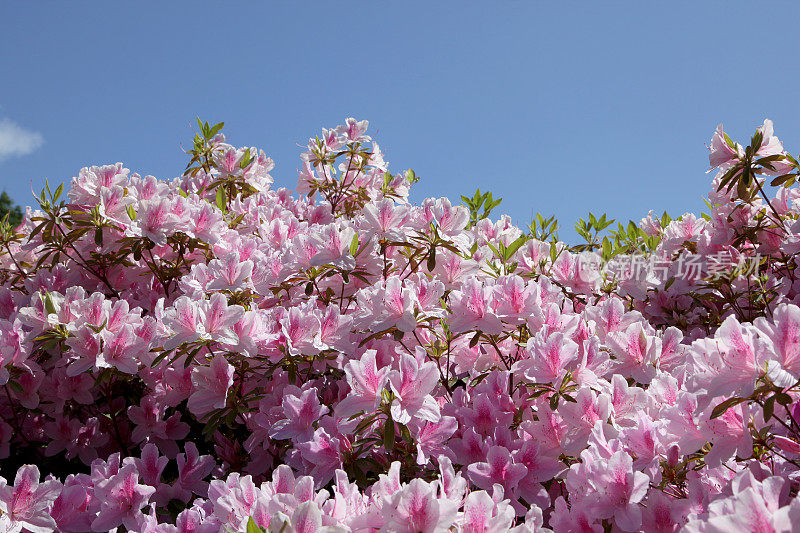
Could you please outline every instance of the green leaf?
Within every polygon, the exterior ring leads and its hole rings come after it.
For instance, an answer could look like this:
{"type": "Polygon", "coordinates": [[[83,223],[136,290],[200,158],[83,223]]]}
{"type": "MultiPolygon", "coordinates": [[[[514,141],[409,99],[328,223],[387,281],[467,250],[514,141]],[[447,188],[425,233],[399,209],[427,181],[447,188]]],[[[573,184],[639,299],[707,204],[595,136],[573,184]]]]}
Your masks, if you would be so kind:
{"type": "Polygon", "coordinates": [[[770,183],[771,186],[778,186],[783,185],[790,179],[797,175],[790,173],[786,174],[784,174],[777,177],[773,179],[770,183]]]}
{"type": "Polygon", "coordinates": [[[762,132],[757,130],[753,136],[751,140],[751,148],[753,153],[757,152],[760,147],[762,146],[763,136],[762,132]]]}
{"type": "Polygon", "coordinates": [[[244,169],[251,163],[252,159],[250,151],[250,148],[247,148],[243,157],[239,164],[240,169],[244,169]]]}
{"type": "Polygon", "coordinates": [[[212,127],[210,129],[208,137],[211,138],[223,128],[225,123],[224,122],[220,122],[212,127]]]}
{"type": "Polygon", "coordinates": [[[772,417],[774,413],[775,400],[776,400],[775,396],[771,396],[765,401],[764,406],[763,415],[765,421],[769,421],[772,417]]]}
{"type": "Polygon", "coordinates": [[[469,346],[471,348],[475,347],[478,343],[482,334],[479,330],[472,338],[470,341],[469,346]]]}
{"type": "Polygon", "coordinates": [[[505,251],[505,255],[504,259],[507,260],[511,258],[527,240],[528,238],[527,236],[523,235],[511,243],[505,251]]]}
{"type": "Polygon", "coordinates": [[[243,220],[245,214],[243,213],[242,213],[232,220],[230,224],[229,223],[229,227],[234,228],[243,220]]]}
{"type": "Polygon", "coordinates": [[[191,364],[193,361],[195,357],[199,352],[203,346],[199,346],[196,348],[189,354],[184,362],[184,368],[188,368],[191,364]]]}
{"type": "Polygon", "coordinates": [[[355,234],[352,239],[350,244],[349,251],[351,256],[355,257],[358,250],[359,243],[359,239],[358,234],[355,234]]]}
{"type": "Polygon", "coordinates": [[[257,525],[252,517],[251,516],[248,520],[246,528],[246,533],[262,533],[263,529],[257,525]]]}
{"type": "Polygon", "coordinates": [[[732,167],[723,175],[721,179],[717,190],[722,190],[737,174],[741,169],[741,165],[737,164],[732,167]]]}
{"type": "Polygon", "coordinates": [[[555,411],[557,409],[559,401],[559,395],[557,394],[553,394],[550,398],[549,403],[551,410],[555,411]]]}
{"type": "Polygon", "coordinates": [[[776,154],[769,156],[765,156],[754,161],[757,164],[763,165],[764,164],[782,160],[786,157],[782,154],[776,154]]]}
{"type": "Polygon", "coordinates": [[[744,178],[744,174],[741,180],[740,179],[737,185],[737,194],[740,199],[745,200],[749,197],[749,191],[748,182],[744,178]]]}
{"type": "Polygon", "coordinates": [[[171,353],[171,350],[163,350],[160,354],[155,357],[150,365],[151,369],[157,366],[165,357],[171,353]]]}
{"type": "Polygon", "coordinates": [[[18,394],[24,394],[24,389],[20,383],[14,380],[9,380],[8,384],[11,389],[18,394]]]}
{"type": "Polygon", "coordinates": [[[726,400],[717,405],[711,412],[710,419],[714,419],[720,416],[725,413],[728,409],[745,401],[746,401],[746,398],[733,397],[726,400]]]}
{"type": "Polygon", "coordinates": [[[431,272],[435,269],[436,263],[436,250],[435,246],[431,246],[426,264],[428,271],[431,272]]]}
{"type": "Polygon", "coordinates": [[[753,172],[752,168],[748,165],[744,165],[742,171],[742,175],[740,179],[744,183],[749,186],[753,177],[753,172]]]}
{"type": "Polygon", "coordinates": [[[603,238],[602,245],[602,256],[604,260],[610,259],[612,254],[612,244],[607,236],[603,238]]]}
{"type": "Polygon", "coordinates": [[[486,372],[479,375],[472,379],[469,383],[469,387],[472,388],[474,387],[484,380],[489,374],[489,372],[486,372]]]}
{"type": "Polygon", "coordinates": [[[726,144],[735,150],[736,150],[736,145],[732,140],[727,134],[728,133],[723,132],[723,134],[726,144]]]}
{"type": "Polygon", "coordinates": [[[137,219],[137,215],[135,211],[131,205],[127,205],[126,207],[126,211],[129,217],[132,221],[137,219]]]}
{"type": "Polygon", "coordinates": [[[394,448],[395,442],[395,428],[394,421],[390,418],[388,418],[384,425],[383,438],[383,444],[386,450],[391,452],[394,448]]]}
{"type": "Polygon", "coordinates": [[[782,392],[775,394],[775,399],[779,404],[783,406],[787,406],[791,404],[792,403],[792,399],[790,395],[786,393],[782,392]]]}
{"type": "Polygon", "coordinates": [[[57,312],[52,299],[52,295],[48,292],[45,292],[43,298],[43,302],[45,310],[49,314],[54,314],[57,312]]]}
{"type": "Polygon", "coordinates": [[[216,200],[216,204],[221,211],[226,212],[227,206],[227,201],[225,189],[222,185],[221,187],[217,187],[216,200]]]}

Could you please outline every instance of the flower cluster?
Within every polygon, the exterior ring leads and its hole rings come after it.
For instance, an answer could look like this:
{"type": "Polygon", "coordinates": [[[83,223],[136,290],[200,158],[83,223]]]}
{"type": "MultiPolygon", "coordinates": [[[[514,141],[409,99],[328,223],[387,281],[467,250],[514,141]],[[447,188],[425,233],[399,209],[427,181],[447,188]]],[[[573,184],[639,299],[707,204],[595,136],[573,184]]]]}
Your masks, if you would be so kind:
{"type": "Polygon", "coordinates": [[[587,243],[571,246],[557,240],[555,221],[540,217],[527,229],[487,215],[499,202],[479,193],[456,206],[446,198],[409,202],[414,171],[391,174],[381,149],[367,134],[368,122],[349,119],[308,142],[295,191],[273,187],[273,162],[261,150],[228,145],[220,124],[200,123],[186,172],[170,182],[132,173],[121,164],[83,168],[67,189],[45,190],[19,227],[0,226],[0,504],[0,531],[66,531],[208,532],[215,531],[354,532],[790,531],[800,518],[800,282],[800,189],[794,186],[800,167],[765,122],[745,149],[719,128],[712,139],[710,161],[717,173],[706,216],[647,217],[602,235],[613,221],[593,216],[575,226],[587,243]],[[634,253],[666,262],[659,276],[582,267],[634,253]],[[757,261],[759,267],[680,275],[682,259],[724,256],[734,265],[757,261]],[[778,192],[767,195],[767,175],[778,192]]]}

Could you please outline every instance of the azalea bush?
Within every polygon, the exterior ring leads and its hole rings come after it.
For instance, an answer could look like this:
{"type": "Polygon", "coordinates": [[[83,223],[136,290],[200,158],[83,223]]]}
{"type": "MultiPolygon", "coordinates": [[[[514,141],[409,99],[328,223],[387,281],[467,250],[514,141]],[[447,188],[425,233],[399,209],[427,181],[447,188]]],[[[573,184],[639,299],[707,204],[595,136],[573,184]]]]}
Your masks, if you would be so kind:
{"type": "Polygon", "coordinates": [[[568,245],[558,239],[558,221],[540,214],[524,229],[506,217],[490,218],[500,200],[479,191],[455,204],[446,198],[409,202],[414,171],[391,172],[380,148],[367,134],[367,121],[348,120],[312,139],[302,154],[296,192],[272,186],[273,161],[260,149],[228,145],[221,124],[200,123],[182,176],[168,181],[132,173],[121,164],[83,168],[67,187],[47,187],[19,226],[0,227],[0,531],[276,532],[717,531],[789,531],[800,519],[800,271],[800,188],[795,186],[800,168],[765,121],[745,147],[717,129],[708,148],[714,177],[705,215],[649,216],[626,225],[592,213],[575,225],[584,242],[568,245]]]}

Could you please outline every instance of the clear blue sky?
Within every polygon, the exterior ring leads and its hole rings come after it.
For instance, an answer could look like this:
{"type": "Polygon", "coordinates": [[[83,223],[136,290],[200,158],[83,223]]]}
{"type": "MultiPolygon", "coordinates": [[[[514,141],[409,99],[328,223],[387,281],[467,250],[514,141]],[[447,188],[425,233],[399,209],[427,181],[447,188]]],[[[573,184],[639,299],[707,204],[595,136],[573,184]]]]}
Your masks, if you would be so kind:
{"type": "Polygon", "coordinates": [[[350,116],[368,120],[394,171],[412,167],[421,178],[412,199],[444,195],[455,199],[479,187],[505,199],[499,209],[524,225],[536,211],[558,215],[564,227],[591,210],[622,219],[640,219],[650,208],[675,214],[701,210],[708,186],[706,142],[721,121],[735,138],[749,136],[765,117],[773,119],[777,134],[794,154],[800,151],[800,10],[795,2],[215,2],[102,2],[0,2],[0,186],[22,204],[30,203],[30,188],[71,178],[83,166],[121,161],[134,171],[167,179],[180,173],[186,160],[179,146],[192,136],[189,124],[197,115],[208,121],[224,121],[232,144],[261,146],[276,162],[276,186],[295,187],[301,147],[310,137],[350,116]]]}

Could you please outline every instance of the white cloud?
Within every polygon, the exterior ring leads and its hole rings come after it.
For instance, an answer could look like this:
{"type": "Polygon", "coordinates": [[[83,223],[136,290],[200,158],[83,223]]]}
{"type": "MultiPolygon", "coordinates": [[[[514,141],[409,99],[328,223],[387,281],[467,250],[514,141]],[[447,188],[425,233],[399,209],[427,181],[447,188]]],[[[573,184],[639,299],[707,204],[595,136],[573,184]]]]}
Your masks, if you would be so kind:
{"type": "Polygon", "coordinates": [[[40,133],[24,129],[11,120],[7,119],[0,119],[0,161],[13,157],[28,155],[43,145],[44,139],[40,133]]]}

